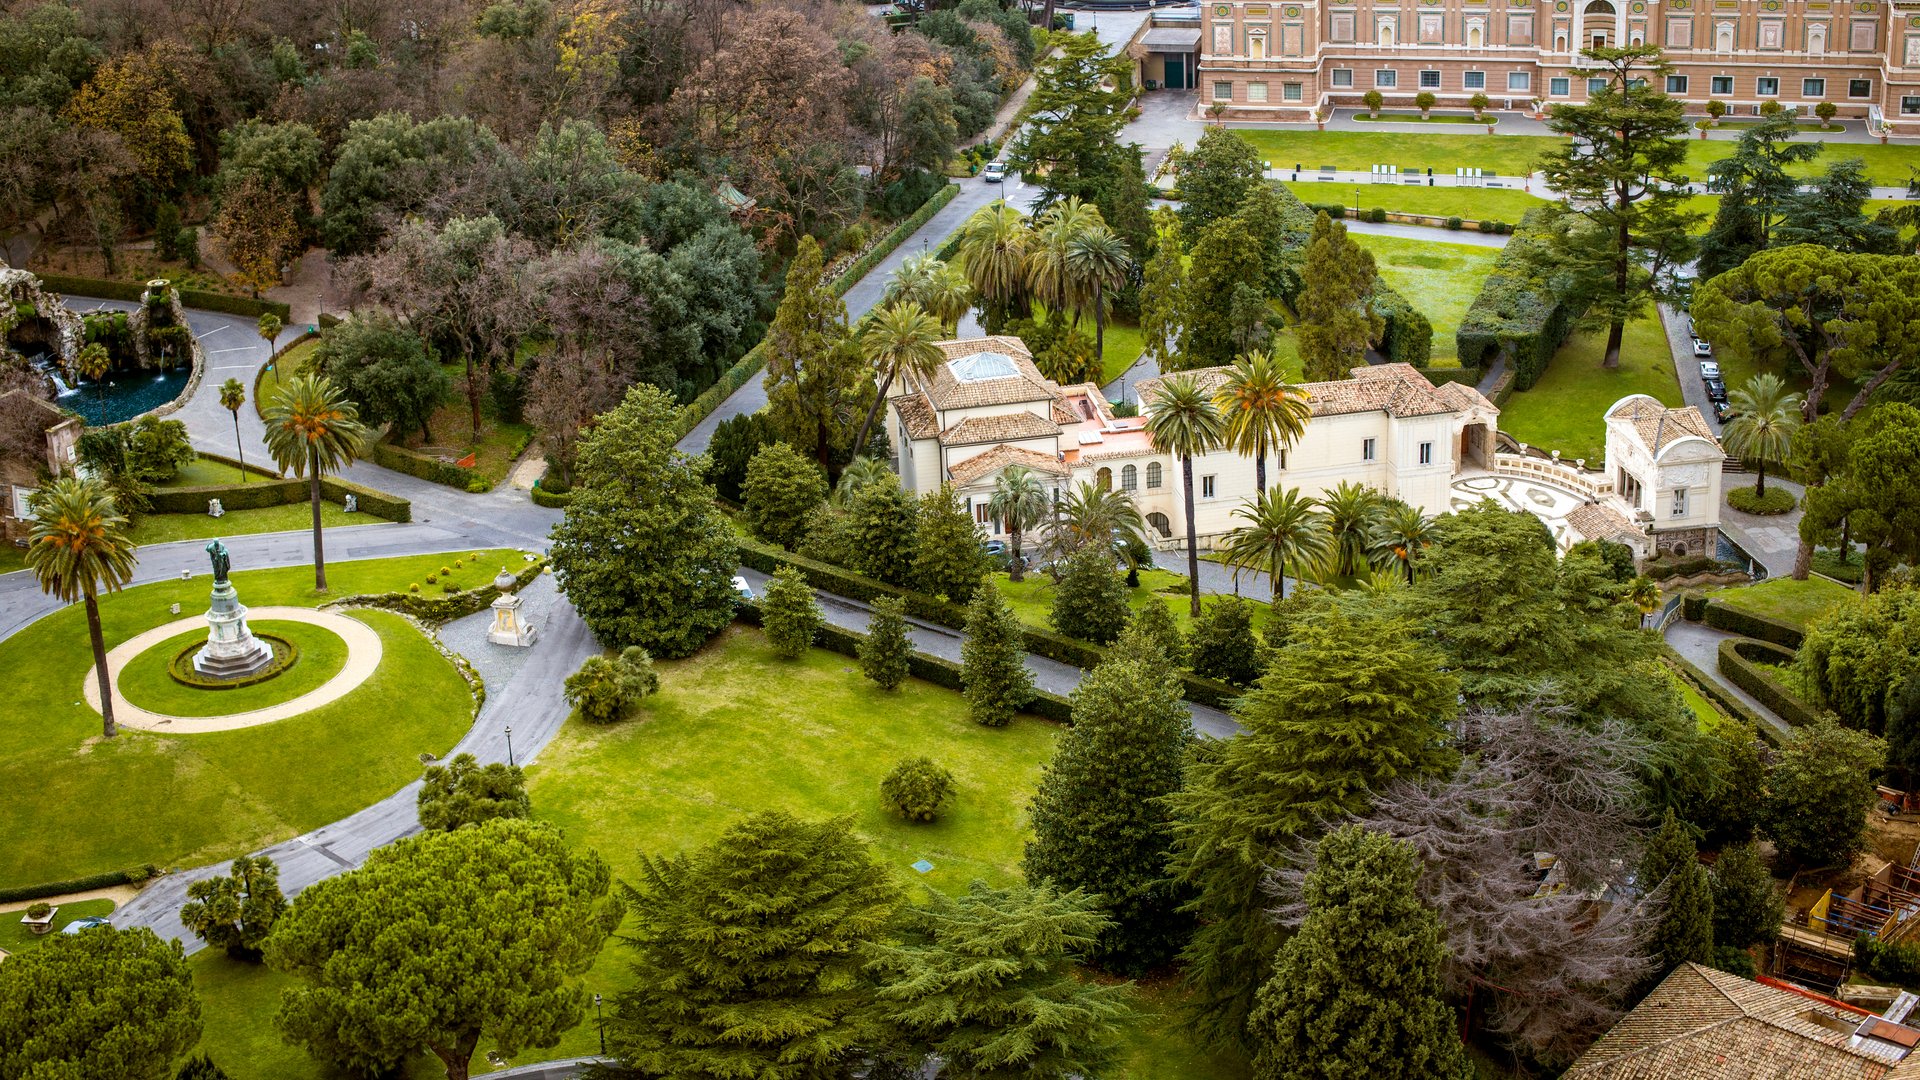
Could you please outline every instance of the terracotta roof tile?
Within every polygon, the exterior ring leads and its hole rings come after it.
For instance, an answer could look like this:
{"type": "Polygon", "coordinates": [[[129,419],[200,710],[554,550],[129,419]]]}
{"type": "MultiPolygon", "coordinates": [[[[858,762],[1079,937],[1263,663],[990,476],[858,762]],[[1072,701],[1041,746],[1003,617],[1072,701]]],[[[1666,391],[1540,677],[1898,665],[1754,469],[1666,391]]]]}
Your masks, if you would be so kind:
{"type": "MultiPolygon", "coordinates": [[[[1419,371],[1408,364],[1397,363],[1354,368],[1351,379],[1300,384],[1316,416],[1382,411],[1396,417],[1408,417],[1459,412],[1463,407],[1454,395],[1443,398],[1419,371]]],[[[1225,367],[1195,369],[1187,373],[1198,376],[1204,389],[1211,391],[1223,382],[1229,369],[1225,367]]],[[[1150,403],[1164,376],[1141,383],[1140,398],[1143,403],[1150,403]]]]}
{"type": "Polygon", "coordinates": [[[1035,471],[1057,476],[1066,476],[1070,474],[1069,466],[1054,457],[1023,448],[1001,445],[952,465],[948,470],[949,476],[955,483],[968,484],[1001,468],[1011,465],[1023,465],[1035,471]]]}
{"type": "Polygon", "coordinates": [[[1623,400],[1608,414],[1608,418],[1628,420],[1643,441],[1656,456],[1672,444],[1686,438],[1697,437],[1705,439],[1719,453],[1724,455],[1724,451],[1704,417],[1696,407],[1670,408],[1647,395],[1633,395],[1623,400]]]}
{"type": "Polygon", "coordinates": [[[934,411],[919,392],[915,392],[890,398],[911,439],[929,439],[937,437],[939,431],[934,411]]]}
{"type": "Polygon", "coordinates": [[[970,417],[941,432],[939,436],[943,445],[952,446],[1056,436],[1060,435],[1060,427],[1056,423],[1029,412],[1019,412],[999,415],[970,417]]]}
{"type": "Polygon", "coordinates": [[[1642,531],[1634,527],[1633,523],[1608,503],[1592,502],[1575,507],[1567,516],[1567,524],[1584,539],[1602,539],[1629,543],[1644,536],[1642,531]]]}
{"type": "Polygon", "coordinates": [[[948,360],[936,368],[930,380],[915,379],[933,406],[940,411],[1055,399],[1060,388],[1041,374],[1032,362],[1030,351],[1018,337],[996,336],[936,343],[948,360]],[[955,375],[955,363],[966,361],[982,354],[997,354],[1006,358],[1011,373],[1003,377],[963,379],[955,375]]]}

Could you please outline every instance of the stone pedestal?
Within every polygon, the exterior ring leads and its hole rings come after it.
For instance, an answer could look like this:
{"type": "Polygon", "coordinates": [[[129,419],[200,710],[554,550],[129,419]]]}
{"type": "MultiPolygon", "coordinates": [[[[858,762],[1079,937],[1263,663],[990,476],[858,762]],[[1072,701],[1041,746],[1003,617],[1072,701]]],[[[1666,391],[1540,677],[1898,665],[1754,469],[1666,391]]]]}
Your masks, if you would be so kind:
{"type": "Polygon", "coordinates": [[[211,603],[207,616],[209,631],[207,643],[194,658],[194,669],[201,674],[216,679],[236,679],[255,674],[268,666],[274,657],[271,646],[255,638],[246,622],[246,607],[238,602],[236,593],[230,581],[217,580],[211,594],[211,603]]]}
{"type": "Polygon", "coordinates": [[[526,620],[520,610],[522,603],[520,596],[504,591],[513,586],[515,578],[503,568],[493,583],[502,592],[491,604],[494,620],[488,631],[488,640],[492,643],[518,647],[529,647],[537,638],[537,629],[526,620]]]}

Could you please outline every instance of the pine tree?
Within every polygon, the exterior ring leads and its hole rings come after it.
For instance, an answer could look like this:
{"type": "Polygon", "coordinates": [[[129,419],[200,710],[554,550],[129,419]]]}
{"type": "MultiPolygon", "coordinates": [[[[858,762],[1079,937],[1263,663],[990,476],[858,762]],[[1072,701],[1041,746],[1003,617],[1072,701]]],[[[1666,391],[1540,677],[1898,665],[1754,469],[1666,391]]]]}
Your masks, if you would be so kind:
{"type": "Polygon", "coordinates": [[[741,819],[703,848],[671,858],[644,857],[637,884],[618,887],[632,916],[633,932],[622,940],[634,951],[634,988],[619,994],[605,1026],[610,1052],[622,1067],[655,1077],[755,1076],[764,1080],[805,1080],[841,1074],[869,1033],[859,1010],[871,996],[857,981],[861,951],[883,934],[899,900],[897,888],[853,832],[849,818],[807,823],[783,813],[757,813],[741,819]]]}
{"type": "Polygon", "coordinates": [[[1653,978],[1663,977],[1672,968],[1684,962],[1708,963],[1713,957],[1714,919],[1712,887],[1706,870],[1698,861],[1696,846],[1685,824],[1668,808],[1662,823],[1643,853],[1639,879],[1645,889],[1658,898],[1660,916],[1646,947],[1659,964],[1653,978]]]}
{"type": "Polygon", "coordinates": [[[786,659],[796,659],[805,654],[825,620],[812,588],[797,567],[785,566],[776,572],[768,582],[761,606],[762,625],[766,638],[777,655],[786,659]]]}
{"type": "Polygon", "coordinates": [[[929,594],[944,595],[956,603],[967,603],[973,599],[989,568],[973,519],[950,484],[944,484],[923,496],[918,509],[914,537],[914,580],[920,590],[929,594]]]}
{"type": "Polygon", "coordinates": [[[847,330],[845,306],[825,282],[822,253],[813,237],[802,236],[795,259],[788,268],[786,290],[765,337],[768,414],[780,438],[833,474],[858,450],[850,444],[876,390],[870,368],[847,330]]]}
{"type": "Polygon", "coordinates": [[[916,522],[916,503],[901,487],[896,479],[862,486],[852,498],[844,529],[844,548],[832,554],[830,561],[840,562],[859,572],[887,583],[905,587],[913,583],[916,522]]]}
{"type": "Polygon", "coordinates": [[[1113,642],[1125,627],[1129,615],[1127,586],[1116,569],[1111,551],[1103,546],[1088,546],[1067,557],[1063,574],[1055,586],[1050,621],[1055,630],[1064,635],[1105,645],[1113,642]]]}
{"type": "Polygon", "coordinates": [[[1251,686],[1260,676],[1259,642],[1252,627],[1253,606],[1239,597],[1218,596],[1194,624],[1189,644],[1192,667],[1196,675],[1221,680],[1239,686],[1251,686]]]}
{"type": "Polygon", "coordinates": [[[1216,221],[1234,216],[1253,191],[1262,183],[1262,167],[1260,159],[1252,144],[1235,132],[1210,127],[1177,161],[1181,203],[1178,212],[1182,228],[1196,235],[1216,221]]]}
{"type": "Polygon", "coordinates": [[[969,606],[962,649],[962,683],[972,719],[983,726],[1003,727],[1033,698],[1033,675],[1025,665],[1024,641],[1018,619],[995,587],[980,588],[969,606]]]}
{"type": "Polygon", "coordinates": [[[1333,222],[1323,211],[1316,217],[1302,275],[1304,286],[1298,302],[1299,321],[1297,335],[1304,376],[1308,381],[1334,381],[1348,378],[1352,368],[1365,365],[1368,345],[1383,333],[1384,320],[1370,308],[1377,273],[1372,253],[1349,238],[1344,222],[1333,222]]]}
{"type": "Polygon", "coordinates": [[[1239,349],[1227,299],[1238,284],[1264,281],[1266,260],[1255,239],[1231,219],[1222,219],[1200,233],[1194,245],[1186,284],[1181,288],[1182,308],[1180,320],[1183,328],[1180,353],[1168,359],[1167,371],[1230,364],[1239,349]]]}
{"type": "Polygon", "coordinates": [[[1729,846],[1722,850],[1711,872],[1713,938],[1716,946],[1744,949],[1776,940],[1784,913],[1784,901],[1755,844],[1749,842],[1729,846]]]}
{"type": "Polygon", "coordinates": [[[1111,657],[1088,674],[1071,694],[1073,719],[1044,772],[1029,812],[1035,836],[1026,845],[1024,870],[1029,882],[1095,893],[1112,922],[1089,954],[1089,960],[1117,973],[1136,975],[1170,962],[1185,940],[1189,923],[1177,910],[1184,902],[1166,873],[1166,857],[1172,841],[1172,823],[1163,798],[1179,789],[1193,734],[1178,682],[1164,663],[1111,657]]]}
{"type": "Polygon", "coordinates": [[[907,633],[903,600],[897,597],[878,597],[871,604],[872,614],[868,624],[866,636],[858,643],[856,650],[864,675],[884,689],[892,690],[898,687],[908,675],[912,649],[907,633]]]}
{"type": "Polygon", "coordinates": [[[1196,895],[1186,909],[1199,918],[1200,928],[1184,951],[1186,983],[1195,991],[1196,1018],[1208,1038],[1242,1041],[1258,984],[1270,970],[1282,936],[1267,914],[1263,880],[1290,840],[1366,805],[1367,792],[1400,777],[1419,777],[1450,767],[1452,754],[1444,748],[1445,726],[1455,714],[1458,683],[1441,668],[1439,653],[1406,624],[1370,611],[1348,612],[1336,607],[1294,628],[1288,648],[1280,651],[1257,689],[1238,700],[1233,711],[1246,732],[1195,760],[1182,790],[1169,797],[1177,834],[1170,868],[1175,881],[1196,895]]]}
{"type": "Polygon", "coordinates": [[[1103,985],[1079,978],[1072,968],[1075,957],[1092,945],[1106,923],[1094,899],[1083,893],[1022,886],[995,889],[977,881],[958,899],[930,889],[926,903],[909,905],[894,940],[873,948],[867,973],[877,983],[875,1011],[896,1046],[911,1048],[914,1056],[937,1055],[943,1063],[939,1075],[957,1080],[1063,1080],[1104,1075],[1115,1055],[1121,1025],[1128,1017],[1127,986],[1103,985]]]}
{"type": "Polygon", "coordinates": [[[797,548],[803,538],[811,512],[825,501],[827,494],[825,478],[818,464],[802,456],[786,443],[774,442],[759,449],[749,462],[743,487],[745,519],[756,536],[789,549],[797,548]]]}
{"type": "Polygon", "coordinates": [[[1250,1025],[1256,1047],[1253,1074],[1258,1080],[1391,1076],[1405,1080],[1467,1080],[1476,1075],[1458,1035],[1455,1017],[1442,996],[1441,968],[1446,952],[1438,919],[1415,895],[1421,867],[1408,844],[1351,824],[1334,831],[1317,845],[1315,865],[1305,879],[1306,918],[1280,951],[1272,975],[1260,989],[1250,1025]]]}
{"type": "Polygon", "coordinates": [[[186,1062],[174,1076],[174,1080],[229,1080],[229,1076],[207,1055],[203,1053],[186,1062]]]}
{"type": "Polygon", "coordinates": [[[1168,606],[1155,597],[1134,612],[1126,628],[1108,652],[1109,659],[1137,659],[1154,666],[1175,669],[1187,666],[1188,646],[1168,606]]]}

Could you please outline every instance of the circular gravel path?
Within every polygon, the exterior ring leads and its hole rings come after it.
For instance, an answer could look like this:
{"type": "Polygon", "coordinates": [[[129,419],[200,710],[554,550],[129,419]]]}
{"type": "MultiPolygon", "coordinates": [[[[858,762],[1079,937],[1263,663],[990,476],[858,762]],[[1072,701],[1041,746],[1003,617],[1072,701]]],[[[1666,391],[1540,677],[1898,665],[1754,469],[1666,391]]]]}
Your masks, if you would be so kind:
{"type": "MultiPolygon", "coordinates": [[[[249,619],[307,623],[333,632],[347,644],[347,659],[339,673],[315,689],[297,698],[261,709],[218,716],[188,717],[160,714],[132,705],[120,692],[117,681],[126,664],[152,646],[189,630],[206,627],[205,616],[187,617],[143,632],[109,651],[106,662],[113,681],[113,707],[118,726],[167,733],[191,734],[234,730],[273,722],[296,716],[336,701],[363,684],[377,669],[384,649],[379,635],[367,624],[340,614],[286,606],[248,608],[249,619]]],[[[100,699],[95,668],[90,665],[83,682],[83,695],[89,706],[99,711],[100,699]]]]}

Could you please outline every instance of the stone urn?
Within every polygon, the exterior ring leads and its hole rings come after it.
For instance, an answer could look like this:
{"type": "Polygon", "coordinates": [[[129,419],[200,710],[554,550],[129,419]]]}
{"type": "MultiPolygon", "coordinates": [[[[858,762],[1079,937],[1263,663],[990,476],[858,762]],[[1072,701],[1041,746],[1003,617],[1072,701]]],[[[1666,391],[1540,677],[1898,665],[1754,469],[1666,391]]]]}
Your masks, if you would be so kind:
{"type": "Polygon", "coordinates": [[[21,922],[33,935],[44,935],[52,930],[54,918],[58,910],[57,906],[52,906],[42,903],[31,905],[22,916],[21,922]]]}

